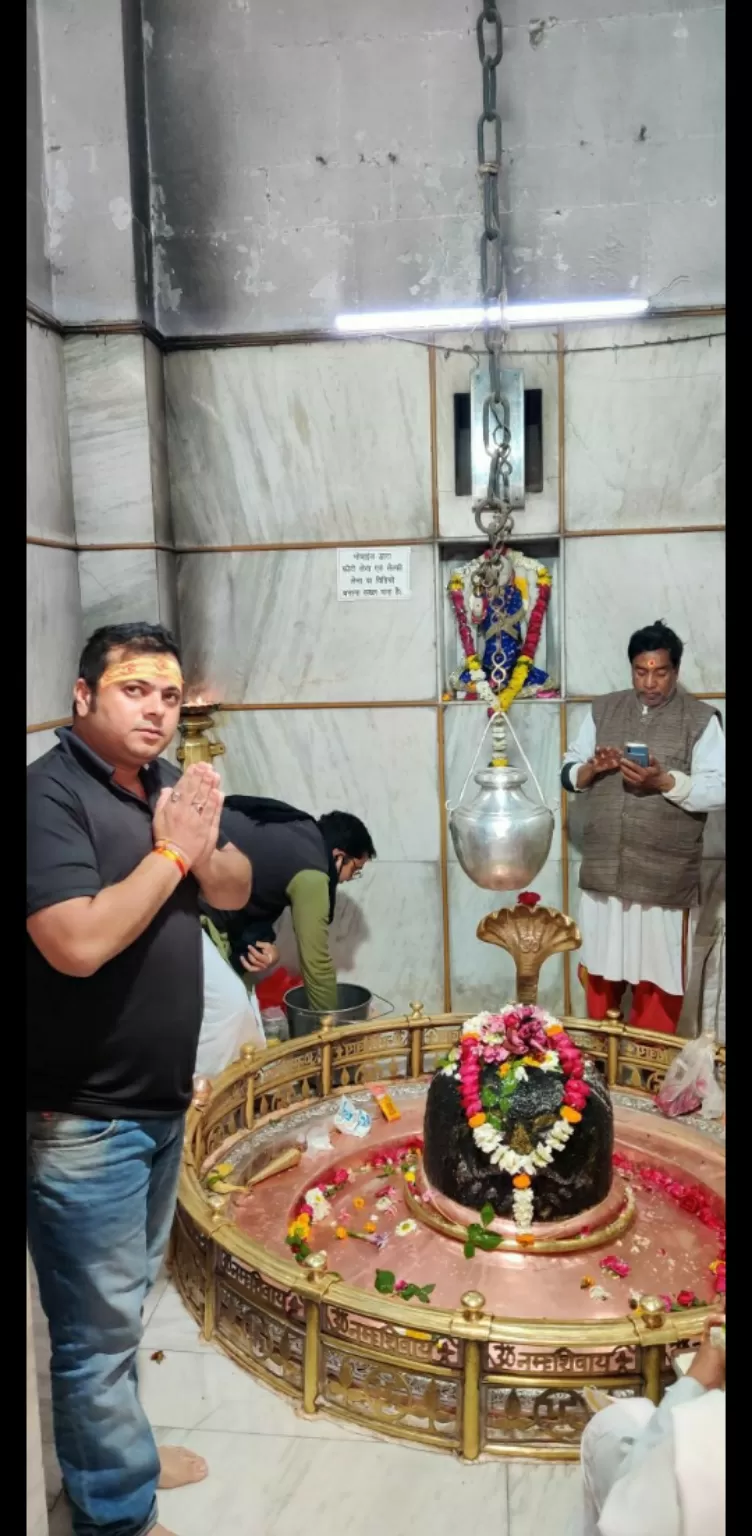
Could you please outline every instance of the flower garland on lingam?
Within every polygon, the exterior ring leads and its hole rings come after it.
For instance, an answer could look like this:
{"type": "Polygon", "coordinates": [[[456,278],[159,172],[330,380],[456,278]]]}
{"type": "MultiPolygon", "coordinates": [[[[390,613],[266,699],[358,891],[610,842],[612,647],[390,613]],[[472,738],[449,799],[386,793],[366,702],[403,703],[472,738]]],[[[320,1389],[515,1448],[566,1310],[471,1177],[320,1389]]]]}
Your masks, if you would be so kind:
{"type": "Polygon", "coordinates": [[[513,1216],[516,1226],[523,1232],[532,1225],[534,1217],[534,1178],[565,1146],[580,1122],[591,1089],[584,1080],[583,1056],[557,1020],[536,1006],[510,1005],[496,1014],[482,1013],[464,1023],[460,1043],[449,1054],[442,1068],[446,1075],[458,1078],[462,1105],[476,1145],[492,1163],[510,1174],[513,1187],[513,1216]],[[557,1120],[528,1153],[516,1152],[505,1137],[505,1121],[517,1084],[527,1079],[529,1071],[553,1072],[562,1076],[562,1097],[557,1120]],[[497,1067],[496,1079],[489,1083],[482,1083],[483,1069],[490,1064],[497,1067]]]}
{"type": "Polygon", "coordinates": [[[466,566],[454,570],[449,582],[448,589],[466,662],[449,680],[452,691],[465,697],[477,697],[489,706],[505,712],[518,696],[556,697],[557,692],[546,672],[533,666],[551,593],[551,573],[546,567],[514,551],[506,551],[502,558],[514,573],[516,567],[526,568],[535,574],[538,589],[535,603],[529,615],[524,643],[521,638],[523,617],[527,604],[527,581],[517,573],[494,594],[483,591],[489,564],[498,558],[489,550],[466,566]],[[484,641],[483,654],[471,627],[470,616],[484,641]],[[469,618],[466,598],[466,584],[469,580],[473,590],[469,618]]]}

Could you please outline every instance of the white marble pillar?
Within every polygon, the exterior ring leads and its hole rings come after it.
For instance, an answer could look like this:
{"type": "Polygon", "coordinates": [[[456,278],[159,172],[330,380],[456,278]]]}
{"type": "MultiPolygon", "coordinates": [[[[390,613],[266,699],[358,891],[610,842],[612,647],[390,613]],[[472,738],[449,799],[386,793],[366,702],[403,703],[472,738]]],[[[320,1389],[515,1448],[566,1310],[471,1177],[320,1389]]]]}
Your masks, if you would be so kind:
{"type": "Polygon", "coordinates": [[[47,1512],[37,1382],[36,1362],[34,1344],[29,1270],[27,1257],[27,1513],[26,1536],[48,1536],[49,1530],[47,1512]]]}

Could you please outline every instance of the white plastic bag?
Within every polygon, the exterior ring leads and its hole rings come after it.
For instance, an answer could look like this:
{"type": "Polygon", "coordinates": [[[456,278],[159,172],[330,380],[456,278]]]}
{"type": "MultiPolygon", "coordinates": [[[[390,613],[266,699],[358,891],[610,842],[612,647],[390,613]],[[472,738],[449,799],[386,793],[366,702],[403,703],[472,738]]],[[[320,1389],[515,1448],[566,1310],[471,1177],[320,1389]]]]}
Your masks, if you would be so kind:
{"type": "Polygon", "coordinates": [[[657,1106],[662,1113],[670,1118],[699,1111],[705,1119],[718,1119],[724,1114],[724,1095],[715,1077],[714,1037],[703,1033],[696,1039],[688,1042],[675,1058],[669,1068],[656,1101],[657,1106]]]}

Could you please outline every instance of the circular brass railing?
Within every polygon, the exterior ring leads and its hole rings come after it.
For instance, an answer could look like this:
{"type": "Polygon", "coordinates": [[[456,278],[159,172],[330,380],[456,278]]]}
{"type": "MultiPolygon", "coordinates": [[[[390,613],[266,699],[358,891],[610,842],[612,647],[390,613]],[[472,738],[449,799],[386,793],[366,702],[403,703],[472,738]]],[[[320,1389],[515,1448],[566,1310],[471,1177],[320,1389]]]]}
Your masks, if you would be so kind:
{"type": "MultiPolygon", "coordinates": [[[[397,1297],[362,1291],[327,1269],[325,1255],[313,1253],[303,1266],[266,1248],[235,1226],[221,1197],[208,1195],[198,1176],[205,1157],[243,1129],[264,1140],[277,1127],[291,1128],[317,1101],[386,1079],[416,1079],[431,1072],[456,1038],[467,1014],[425,1016],[416,1004],[410,1017],[338,1027],[256,1053],[249,1047],[193,1105],[187,1117],[184,1156],[170,1258],[177,1289],[205,1335],[267,1386],[292,1398],[305,1414],[326,1413],[376,1432],[476,1459],[480,1453],[572,1459],[590,1412],[582,1390],[591,1384],[623,1397],[646,1395],[657,1403],[670,1372],[670,1352],[701,1335],[709,1308],[669,1314],[659,1310],[602,1321],[521,1320],[489,1314],[483,1295],[468,1289],[454,1312],[424,1305],[419,1312],[397,1297]]],[[[682,1041],[608,1021],[604,1025],[566,1018],[567,1032],[602,1066],[611,1087],[636,1096],[647,1109],[682,1041]]],[[[725,1050],[717,1048],[719,1076],[725,1072],[725,1050]]]]}

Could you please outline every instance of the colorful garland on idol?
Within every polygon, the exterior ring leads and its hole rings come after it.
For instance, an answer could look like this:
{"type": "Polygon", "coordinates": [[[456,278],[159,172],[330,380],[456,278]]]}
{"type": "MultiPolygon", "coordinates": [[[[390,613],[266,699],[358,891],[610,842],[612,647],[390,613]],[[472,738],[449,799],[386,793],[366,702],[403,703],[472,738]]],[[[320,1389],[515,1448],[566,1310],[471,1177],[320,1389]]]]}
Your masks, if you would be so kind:
{"type": "Polygon", "coordinates": [[[535,1006],[511,1005],[496,1014],[482,1013],[464,1023],[460,1044],[450,1052],[442,1067],[444,1074],[458,1079],[462,1104],[476,1145],[494,1165],[509,1173],[513,1184],[513,1215],[516,1226],[523,1230],[532,1226],[534,1209],[533,1181],[537,1173],[548,1165],[568,1141],[581,1119],[591,1088],[585,1083],[583,1056],[556,1019],[535,1006]],[[516,1151],[505,1138],[505,1122],[517,1085],[528,1078],[530,1071],[552,1072],[563,1078],[561,1102],[556,1123],[527,1151],[516,1151]],[[483,1082],[483,1069],[492,1064],[497,1070],[493,1080],[483,1082]]]}
{"type": "MultiPolygon", "coordinates": [[[[495,689],[493,684],[496,679],[488,675],[478,654],[478,647],[469,622],[465,593],[465,586],[467,577],[475,584],[478,574],[493,556],[487,551],[482,556],[452,574],[448,586],[449,597],[452,604],[465,657],[463,672],[468,672],[472,690],[487,705],[505,713],[527,684],[534,662],[551,593],[552,575],[546,567],[515,553],[515,562],[528,567],[535,572],[538,590],[536,600],[529,618],[526,634],[510,677],[505,686],[500,687],[501,673],[495,689]]],[[[486,599],[477,599],[481,606],[473,616],[482,620],[486,599]]],[[[552,696],[556,689],[536,687],[537,694],[552,696]]],[[[507,585],[511,587],[520,586],[520,578],[516,577],[507,585]]]]}

